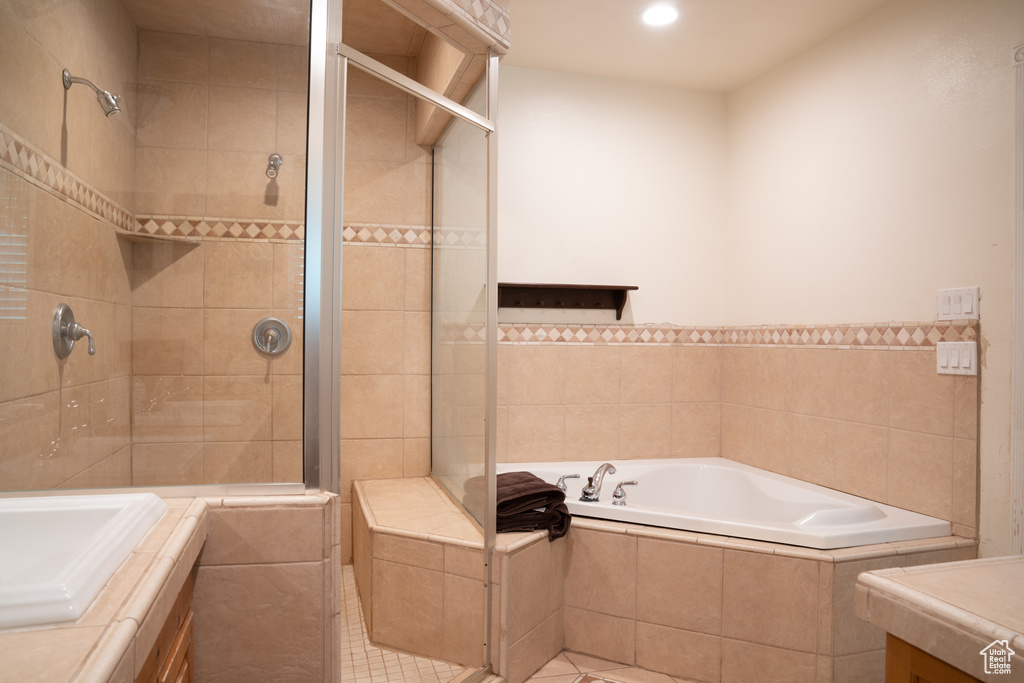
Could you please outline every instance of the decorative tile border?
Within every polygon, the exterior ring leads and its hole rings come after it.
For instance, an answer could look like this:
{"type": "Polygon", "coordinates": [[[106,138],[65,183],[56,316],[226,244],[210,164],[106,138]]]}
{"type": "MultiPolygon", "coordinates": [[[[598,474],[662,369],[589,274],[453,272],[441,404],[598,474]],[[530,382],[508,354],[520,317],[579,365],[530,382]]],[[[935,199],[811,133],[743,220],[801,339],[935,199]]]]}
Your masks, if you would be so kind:
{"type": "MultiPolygon", "coordinates": [[[[807,326],[709,327],[607,325],[503,324],[498,325],[498,342],[516,344],[597,344],[626,345],[801,347],[928,350],[934,348],[938,341],[977,341],[978,325],[973,321],[939,321],[807,326]]],[[[449,341],[483,341],[484,335],[483,326],[453,329],[444,338],[449,341]]]]}
{"type": "Polygon", "coordinates": [[[431,242],[431,226],[420,226],[366,223],[349,223],[343,227],[343,242],[382,246],[427,247],[431,242]]]}
{"type": "Polygon", "coordinates": [[[178,216],[156,216],[138,215],[136,219],[136,233],[161,236],[256,240],[304,240],[305,227],[303,221],[278,221],[263,219],[240,219],[178,216]]]}
{"type": "Polygon", "coordinates": [[[32,184],[66,199],[91,215],[106,221],[123,230],[130,231],[134,229],[134,219],[131,213],[102,194],[47,155],[10,130],[0,125],[0,164],[32,184]]]}

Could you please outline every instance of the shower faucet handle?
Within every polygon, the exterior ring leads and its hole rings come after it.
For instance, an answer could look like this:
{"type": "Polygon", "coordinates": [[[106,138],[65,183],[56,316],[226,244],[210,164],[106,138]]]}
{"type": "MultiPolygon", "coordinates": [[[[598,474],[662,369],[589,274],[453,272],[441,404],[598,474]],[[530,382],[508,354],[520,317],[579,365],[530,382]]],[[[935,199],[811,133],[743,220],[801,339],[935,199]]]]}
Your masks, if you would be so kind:
{"type": "Polygon", "coordinates": [[[68,328],[68,336],[72,341],[76,341],[82,338],[83,336],[88,337],[88,351],[89,355],[95,355],[94,337],[92,333],[77,322],[74,322],[68,328]]]}

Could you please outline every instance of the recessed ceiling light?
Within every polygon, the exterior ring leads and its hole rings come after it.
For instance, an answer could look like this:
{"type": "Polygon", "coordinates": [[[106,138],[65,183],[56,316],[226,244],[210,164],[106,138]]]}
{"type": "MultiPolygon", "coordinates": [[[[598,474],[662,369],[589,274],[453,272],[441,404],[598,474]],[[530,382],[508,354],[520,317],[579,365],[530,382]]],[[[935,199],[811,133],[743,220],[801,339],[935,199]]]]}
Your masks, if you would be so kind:
{"type": "Polygon", "coordinates": [[[666,4],[656,4],[643,11],[640,15],[641,20],[646,24],[652,26],[663,26],[668,25],[676,21],[679,15],[678,10],[673,6],[666,4]]]}

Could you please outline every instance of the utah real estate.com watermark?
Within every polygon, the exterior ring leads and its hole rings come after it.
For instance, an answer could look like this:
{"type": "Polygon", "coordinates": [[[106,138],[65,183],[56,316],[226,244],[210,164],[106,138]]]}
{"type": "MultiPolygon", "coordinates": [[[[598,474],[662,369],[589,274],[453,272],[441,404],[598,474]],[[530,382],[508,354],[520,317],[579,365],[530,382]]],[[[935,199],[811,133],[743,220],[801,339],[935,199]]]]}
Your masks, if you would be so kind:
{"type": "Polygon", "coordinates": [[[979,652],[984,659],[984,673],[992,675],[1011,673],[1011,656],[1016,653],[1009,646],[1008,640],[995,640],[979,652]]]}

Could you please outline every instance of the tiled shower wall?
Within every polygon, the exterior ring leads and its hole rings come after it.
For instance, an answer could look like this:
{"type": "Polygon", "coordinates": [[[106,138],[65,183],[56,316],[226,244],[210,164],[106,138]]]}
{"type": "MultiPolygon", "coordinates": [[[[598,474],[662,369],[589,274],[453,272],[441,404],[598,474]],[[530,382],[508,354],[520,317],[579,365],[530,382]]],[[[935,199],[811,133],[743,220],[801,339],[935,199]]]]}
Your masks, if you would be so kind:
{"type": "Polygon", "coordinates": [[[302,301],[307,47],[261,43],[142,31],[139,35],[138,136],[135,212],[144,232],[202,238],[196,244],[136,243],[132,259],[133,349],[133,484],[138,485],[302,481],[302,301]],[[291,348],[271,360],[259,354],[250,342],[253,325],[268,315],[286,320],[293,333],[291,348]],[[285,161],[274,181],[265,176],[269,154],[279,153],[285,161]]]}
{"type": "Polygon", "coordinates": [[[0,375],[0,488],[8,490],[124,484],[130,477],[129,375],[131,370],[130,245],[114,236],[114,225],[126,225],[131,202],[135,124],[130,114],[105,118],[91,90],[78,84],[65,92],[61,80],[61,69],[94,81],[129,100],[133,97],[137,58],[137,31],[117,0],[72,0],[64,3],[0,3],[0,163],[0,202],[5,204],[0,222],[0,332],[5,350],[0,375]],[[96,339],[96,355],[90,358],[82,341],[67,360],[56,359],[49,335],[54,308],[61,302],[67,302],[96,339]]]}
{"type": "Polygon", "coordinates": [[[544,326],[501,326],[498,363],[498,460],[508,462],[722,456],[779,473],[952,521],[955,535],[977,537],[977,464],[978,377],[936,374],[934,344],[937,339],[975,339],[977,330],[969,326],[938,324],[870,326],[879,339],[838,334],[831,342],[801,340],[797,333],[788,344],[754,330],[700,339],[688,335],[654,337],[647,328],[612,328],[621,338],[594,336],[593,329],[544,330],[544,326]]]}
{"type": "MultiPolygon", "coordinates": [[[[351,533],[351,484],[353,480],[424,476],[430,473],[430,166],[431,153],[415,145],[415,101],[398,90],[357,71],[350,70],[346,127],[345,220],[342,273],[341,410],[341,476],[342,530],[351,533]]],[[[405,75],[414,72],[413,59],[381,55],[372,55],[405,75]]],[[[351,542],[342,542],[342,559],[350,562],[351,542]]]]}

